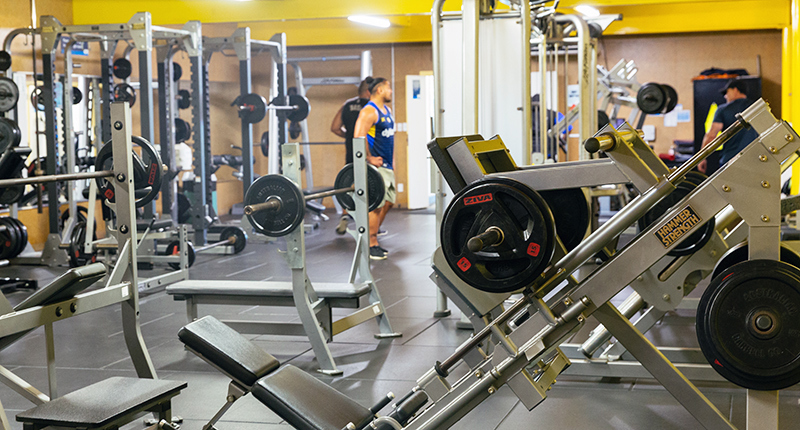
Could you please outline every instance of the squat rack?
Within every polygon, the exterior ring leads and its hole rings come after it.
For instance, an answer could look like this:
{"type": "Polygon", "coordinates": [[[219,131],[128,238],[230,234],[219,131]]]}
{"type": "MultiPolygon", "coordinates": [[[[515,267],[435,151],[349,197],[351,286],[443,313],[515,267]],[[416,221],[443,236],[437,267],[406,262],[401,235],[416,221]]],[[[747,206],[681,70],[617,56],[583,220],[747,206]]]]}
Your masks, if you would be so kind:
{"type": "MultiPolygon", "coordinates": [[[[45,125],[46,151],[50,156],[46,160],[45,175],[55,175],[58,169],[57,123],[56,116],[55,69],[56,47],[62,35],[68,35],[72,41],[86,41],[99,42],[101,49],[102,93],[101,138],[104,143],[110,140],[112,132],[110,123],[113,79],[111,59],[120,40],[132,41],[139,54],[140,133],[149,142],[155,142],[153,128],[154,116],[152,74],[152,61],[153,41],[164,40],[173,43],[180,42],[193,59],[193,64],[198,55],[191,56],[201,48],[200,22],[189,22],[181,30],[153,26],[149,12],[138,12],[128,22],[119,24],[81,25],[64,26],[53,16],[45,15],[40,18],[40,27],[15,29],[4,40],[4,49],[8,52],[14,38],[21,34],[39,35],[42,46],[43,78],[43,96],[45,108],[45,125]]],[[[41,258],[34,259],[33,264],[60,264],[58,247],[62,239],[59,235],[60,228],[57,210],[49,210],[49,234],[41,258]]],[[[57,183],[49,183],[46,187],[49,205],[58,205],[57,183]]],[[[197,132],[202,123],[201,117],[195,124],[195,146],[202,148],[204,144],[203,134],[197,132]]],[[[68,75],[72,72],[71,54],[68,49],[65,54],[65,71],[68,75]]],[[[71,115],[64,109],[64,131],[71,130],[71,115]]],[[[71,100],[72,84],[65,86],[65,100],[71,100]]],[[[195,84],[196,90],[193,99],[202,100],[202,88],[195,84]]],[[[67,147],[71,147],[71,138],[68,133],[63,133],[67,147]]],[[[195,157],[202,158],[202,151],[196,151],[195,157]]],[[[75,210],[71,210],[70,217],[76,216],[75,210]]],[[[74,219],[66,224],[73,225],[74,219]]],[[[66,167],[73,169],[75,165],[66,167]]]]}

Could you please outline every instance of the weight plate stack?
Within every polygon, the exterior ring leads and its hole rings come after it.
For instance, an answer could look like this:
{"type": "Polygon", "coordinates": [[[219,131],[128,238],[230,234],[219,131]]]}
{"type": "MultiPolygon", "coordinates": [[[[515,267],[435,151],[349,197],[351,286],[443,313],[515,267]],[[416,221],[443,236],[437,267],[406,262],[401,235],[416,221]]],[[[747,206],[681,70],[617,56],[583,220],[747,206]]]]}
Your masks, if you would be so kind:
{"type": "Polygon", "coordinates": [[[70,238],[68,250],[70,267],[80,267],[97,261],[97,256],[96,252],[86,253],[84,249],[84,245],[87,227],[85,222],[77,222],[72,231],[70,238]]]}
{"type": "Polygon", "coordinates": [[[131,76],[132,70],[132,65],[130,61],[125,58],[117,58],[113,63],[112,73],[116,78],[124,80],[131,76]]]}
{"type": "Polygon", "coordinates": [[[21,131],[16,122],[8,118],[0,117],[0,155],[11,147],[15,147],[19,145],[21,141],[21,131]]]}
{"type": "Polygon", "coordinates": [[[275,198],[281,203],[277,209],[259,211],[247,216],[251,224],[257,232],[272,237],[279,237],[289,234],[302,224],[305,212],[305,201],[301,188],[283,175],[269,174],[255,180],[246,193],[244,204],[249,205],[264,203],[275,198]]]}
{"type": "MultiPolygon", "coordinates": [[[[385,184],[382,176],[377,167],[367,164],[367,181],[368,203],[368,210],[372,211],[379,208],[385,196],[385,184]]],[[[348,188],[354,185],[354,167],[352,163],[349,163],[340,170],[334,182],[334,189],[343,189],[348,188]]],[[[335,195],[335,197],[342,207],[349,211],[356,211],[355,202],[350,193],[343,193],[335,195]]]]}
{"type": "Polygon", "coordinates": [[[641,111],[647,114],[658,114],[662,112],[668,104],[667,94],[664,88],[659,84],[650,82],[641,86],[636,96],[637,105],[641,111]]]}
{"type": "Polygon", "coordinates": [[[0,225],[7,227],[4,231],[0,231],[0,259],[10,259],[16,257],[21,251],[20,247],[24,248],[24,245],[20,246],[22,238],[19,230],[17,224],[12,221],[10,217],[0,217],[0,225]]]}
{"type": "Polygon", "coordinates": [[[520,182],[506,178],[493,178],[474,183],[466,187],[453,198],[444,215],[441,232],[441,242],[445,258],[456,275],[469,285],[483,291],[495,293],[509,293],[530,286],[548,265],[554,253],[556,232],[553,215],[546,201],[535,191],[520,182]],[[481,251],[473,252],[468,247],[468,240],[486,231],[491,227],[499,228],[503,234],[500,242],[481,251]]]}
{"type": "Polygon", "coordinates": [[[12,63],[12,58],[10,54],[6,51],[2,50],[4,51],[0,51],[0,71],[4,71],[9,69],[11,67],[12,63]]]}
{"type": "MultiPolygon", "coordinates": [[[[22,198],[24,194],[25,186],[23,185],[18,185],[14,186],[7,187],[3,188],[0,188],[0,204],[6,205],[10,205],[19,202],[22,198]]],[[[22,168],[25,166],[21,166],[19,170],[12,175],[12,178],[22,178],[22,168]]]]}
{"type": "Polygon", "coordinates": [[[744,388],[769,391],[785,389],[800,382],[800,296],[800,269],[787,263],[771,260],[748,260],[729,267],[713,279],[699,302],[696,322],[698,342],[704,355],[715,371],[728,380],[744,388]]]}
{"type": "Polygon", "coordinates": [[[241,252],[245,249],[247,242],[247,236],[245,232],[242,228],[234,226],[230,226],[225,228],[221,231],[219,240],[222,241],[228,239],[233,239],[233,251],[235,255],[241,252]]]}
{"type": "MultiPolygon", "coordinates": [[[[749,248],[747,242],[742,242],[730,248],[720,259],[717,263],[710,278],[714,279],[727,269],[738,263],[749,260],[749,248]]],[[[800,268],[800,255],[785,244],[781,242],[780,249],[780,261],[791,265],[800,268]]]]}

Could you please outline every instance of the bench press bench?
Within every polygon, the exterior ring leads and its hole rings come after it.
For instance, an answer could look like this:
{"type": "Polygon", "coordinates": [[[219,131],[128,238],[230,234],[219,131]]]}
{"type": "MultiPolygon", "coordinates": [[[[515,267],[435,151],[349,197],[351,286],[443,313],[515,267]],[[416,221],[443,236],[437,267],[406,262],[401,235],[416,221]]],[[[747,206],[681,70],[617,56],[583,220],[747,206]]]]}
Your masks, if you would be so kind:
{"type": "Polygon", "coordinates": [[[262,403],[295,428],[299,430],[321,430],[362,429],[374,421],[378,429],[387,430],[396,427],[387,423],[393,421],[402,427],[427,401],[427,396],[421,391],[401,400],[387,417],[376,418],[375,414],[391,402],[394,397],[390,394],[369,409],[298,368],[289,364],[281,366],[277,359],[228,326],[211,316],[206,316],[187,325],[179,331],[178,336],[187,348],[231,379],[226,403],[203,429],[210,430],[236,400],[250,392],[262,403]]]}
{"type": "MultiPolygon", "coordinates": [[[[23,423],[24,430],[36,430],[51,426],[65,428],[98,429],[115,429],[148,412],[154,412],[159,414],[160,429],[164,427],[161,420],[167,423],[171,422],[170,399],[188,385],[184,382],[148,379],[114,377],[99,382],[55,399],[50,400],[17,415],[16,420],[23,423]]],[[[44,287],[34,293],[13,308],[15,313],[39,306],[51,305],[68,300],[97,282],[106,275],[106,269],[103,263],[95,263],[69,270],[44,287]]],[[[0,337],[0,350],[8,347],[34,329],[30,329],[0,337]]]]}

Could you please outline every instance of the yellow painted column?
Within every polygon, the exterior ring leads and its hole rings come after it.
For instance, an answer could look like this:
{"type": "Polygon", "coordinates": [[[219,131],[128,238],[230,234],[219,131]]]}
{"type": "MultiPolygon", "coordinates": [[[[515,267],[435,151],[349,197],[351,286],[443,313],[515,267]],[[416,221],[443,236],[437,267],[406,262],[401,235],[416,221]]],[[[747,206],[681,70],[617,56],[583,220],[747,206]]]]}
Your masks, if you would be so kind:
{"type": "MultiPolygon", "coordinates": [[[[800,0],[792,0],[790,6],[790,25],[784,29],[783,38],[782,81],[782,93],[783,97],[782,108],[782,116],[796,128],[800,125],[800,79],[795,78],[794,73],[800,70],[800,0]]],[[[800,163],[795,163],[792,167],[792,177],[791,186],[792,194],[800,194],[800,163]]]]}

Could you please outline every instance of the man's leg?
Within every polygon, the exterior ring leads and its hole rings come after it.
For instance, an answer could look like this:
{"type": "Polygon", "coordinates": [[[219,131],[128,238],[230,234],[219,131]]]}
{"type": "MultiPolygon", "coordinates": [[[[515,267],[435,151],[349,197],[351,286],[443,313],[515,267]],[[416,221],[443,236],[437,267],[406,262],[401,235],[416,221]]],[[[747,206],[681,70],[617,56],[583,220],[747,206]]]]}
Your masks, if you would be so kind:
{"type": "Polygon", "coordinates": [[[368,213],[369,225],[369,243],[370,247],[378,246],[377,234],[381,220],[381,214],[383,210],[383,206],[377,209],[372,211],[368,213]]]}

